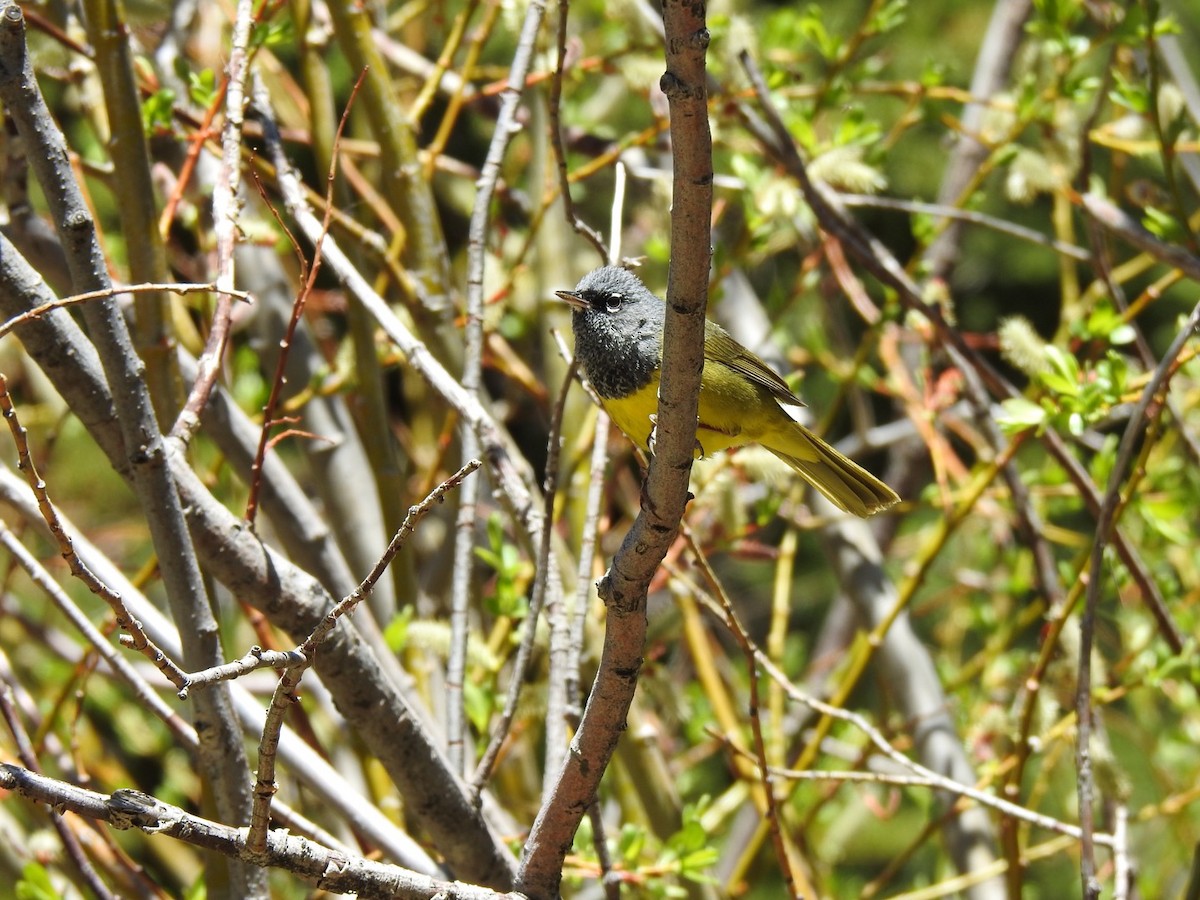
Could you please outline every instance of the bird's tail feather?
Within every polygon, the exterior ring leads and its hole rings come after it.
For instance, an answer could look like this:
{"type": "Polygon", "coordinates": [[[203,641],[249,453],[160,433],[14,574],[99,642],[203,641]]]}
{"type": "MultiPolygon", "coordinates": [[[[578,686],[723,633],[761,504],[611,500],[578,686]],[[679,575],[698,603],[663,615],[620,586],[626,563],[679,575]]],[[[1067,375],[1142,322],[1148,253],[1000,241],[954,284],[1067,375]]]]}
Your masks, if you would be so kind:
{"type": "Polygon", "coordinates": [[[790,466],[806,481],[842,510],[864,518],[885,509],[899,501],[899,496],[883,482],[796,422],[787,447],[766,446],[771,452],[790,466]]]}

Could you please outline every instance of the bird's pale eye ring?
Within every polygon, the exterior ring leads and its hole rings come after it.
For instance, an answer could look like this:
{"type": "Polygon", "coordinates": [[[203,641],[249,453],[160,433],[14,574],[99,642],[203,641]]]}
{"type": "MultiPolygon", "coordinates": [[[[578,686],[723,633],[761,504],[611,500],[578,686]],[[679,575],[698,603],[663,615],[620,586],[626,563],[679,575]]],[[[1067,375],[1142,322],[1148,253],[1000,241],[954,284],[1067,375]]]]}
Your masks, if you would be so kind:
{"type": "Polygon", "coordinates": [[[623,299],[621,295],[617,295],[609,295],[605,300],[605,307],[608,312],[613,313],[617,312],[621,307],[623,299]]]}

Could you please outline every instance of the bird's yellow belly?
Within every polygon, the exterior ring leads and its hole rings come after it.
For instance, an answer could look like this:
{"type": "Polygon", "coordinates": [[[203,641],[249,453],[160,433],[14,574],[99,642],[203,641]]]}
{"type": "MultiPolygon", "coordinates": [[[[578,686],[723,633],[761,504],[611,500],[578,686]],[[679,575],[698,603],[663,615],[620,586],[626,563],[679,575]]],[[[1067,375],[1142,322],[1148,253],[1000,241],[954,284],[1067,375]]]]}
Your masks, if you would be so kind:
{"type": "MultiPolygon", "coordinates": [[[[744,381],[724,379],[723,383],[732,386],[726,390],[711,388],[712,380],[706,379],[699,400],[699,420],[697,432],[697,457],[760,440],[764,431],[756,411],[765,408],[786,423],[788,417],[768,395],[769,406],[764,406],[760,392],[752,385],[744,381]]],[[[643,450],[647,452],[657,410],[659,380],[656,374],[647,385],[624,397],[603,399],[604,408],[621,431],[643,450]]],[[[706,363],[706,368],[715,363],[706,363]]]]}
{"type": "Polygon", "coordinates": [[[619,429],[643,451],[648,452],[649,440],[654,427],[653,417],[657,411],[657,401],[658,378],[654,377],[650,383],[631,394],[618,398],[603,398],[602,402],[605,410],[619,429]]]}

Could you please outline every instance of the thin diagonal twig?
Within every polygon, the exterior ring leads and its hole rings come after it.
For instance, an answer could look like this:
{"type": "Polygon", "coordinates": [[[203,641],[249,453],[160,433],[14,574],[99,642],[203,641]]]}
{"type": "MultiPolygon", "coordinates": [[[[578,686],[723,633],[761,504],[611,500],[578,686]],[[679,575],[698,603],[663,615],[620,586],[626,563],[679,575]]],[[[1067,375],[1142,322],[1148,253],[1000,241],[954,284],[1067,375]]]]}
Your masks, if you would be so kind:
{"type": "Polygon", "coordinates": [[[247,850],[255,856],[266,856],[271,802],[275,792],[275,762],[284,716],[290,704],[296,700],[296,691],[307,668],[311,666],[319,645],[333,630],[341,618],[351,613],[368,595],[424,516],[454,488],[483,464],[473,459],[439,485],[421,502],[411,507],[402,525],[375,566],[354,591],[335,605],[294,652],[298,660],[286,668],[275,689],[259,744],[259,761],[254,790],[254,799],[246,842],[247,850]]]}
{"type": "Polygon", "coordinates": [[[0,373],[0,410],[8,425],[18,451],[18,467],[24,474],[37,499],[39,508],[46,523],[56,540],[63,558],[72,574],[110,607],[116,619],[116,624],[132,638],[129,646],[149,659],[178,690],[186,684],[186,674],[145,634],[140,622],[129,613],[119,594],[111,589],[81,560],[72,547],[72,540],[63,527],[47,490],[46,484],[39,475],[29,451],[26,429],[21,425],[8,390],[7,379],[0,373]]]}
{"type": "Polygon", "coordinates": [[[292,308],[292,313],[284,334],[279,343],[279,353],[269,395],[263,410],[263,419],[258,448],[250,470],[249,490],[244,517],[252,526],[255,520],[262,483],[261,471],[268,446],[272,427],[276,424],[275,411],[278,407],[285,381],[288,352],[308,299],[312,292],[322,263],[322,249],[332,220],[333,194],[337,168],[338,150],[355,98],[365,76],[365,72],[359,75],[348,99],[335,136],[327,180],[324,217],[314,245],[312,261],[306,268],[304,282],[292,308]]]}
{"type": "Polygon", "coordinates": [[[1177,358],[1200,324],[1200,304],[1197,304],[1164,354],[1137,403],[1120,442],[1099,512],[1095,539],[1091,549],[1084,609],[1080,621],[1081,637],[1076,705],[1078,734],[1076,750],[1077,786],[1080,821],[1082,830],[1080,871],[1084,895],[1088,897],[1099,896],[1100,886],[1095,879],[1093,789],[1090,743],[1091,729],[1091,660],[1096,618],[1099,606],[1104,549],[1115,525],[1118,508],[1122,502],[1121,488],[1142,435],[1162,411],[1163,405],[1158,399],[1177,366],[1177,358]],[[1150,412],[1152,403],[1157,404],[1154,413],[1150,412]]]}
{"type": "MultiPolygon", "coordinates": [[[[213,283],[173,283],[143,283],[131,285],[116,285],[100,290],[81,293],[41,304],[7,320],[0,324],[0,337],[5,336],[15,328],[32,319],[42,316],[55,309],[68,307],[96,300],[107,299],[123,294],[167,292],[182,294],[212,292],[217,286],[213,283]]],[[[237,290],[229,290],[230,295],[243,302],[251,302],[251,296],[248,292],[237,290]]]]}

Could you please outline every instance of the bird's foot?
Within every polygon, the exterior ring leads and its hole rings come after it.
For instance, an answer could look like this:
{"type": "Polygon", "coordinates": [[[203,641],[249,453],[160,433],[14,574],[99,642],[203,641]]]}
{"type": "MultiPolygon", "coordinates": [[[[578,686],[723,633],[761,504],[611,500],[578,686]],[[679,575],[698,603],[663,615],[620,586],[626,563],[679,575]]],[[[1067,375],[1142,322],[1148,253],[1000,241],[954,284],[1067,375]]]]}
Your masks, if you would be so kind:
{"type": "MultiPolygon", "coordinates": [[[[649,415],[652,426],[647,442],[648,453],[652,456],[655,454],[655,450],[657,431],[657,413],[649,415]]],[[[703,458],[706,454],[698,436],[695,441],[694,452],[695,458],[703,458]]]]}

